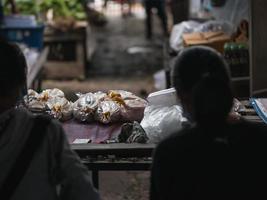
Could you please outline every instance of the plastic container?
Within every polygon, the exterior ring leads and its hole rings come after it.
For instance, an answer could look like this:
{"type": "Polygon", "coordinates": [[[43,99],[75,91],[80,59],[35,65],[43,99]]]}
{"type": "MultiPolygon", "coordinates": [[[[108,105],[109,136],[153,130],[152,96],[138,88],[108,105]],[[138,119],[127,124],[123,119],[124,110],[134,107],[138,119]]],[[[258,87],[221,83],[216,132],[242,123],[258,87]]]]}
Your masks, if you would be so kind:
{"type": "Polygon", "coordinates": [[[27,27],[35,27],[37,26],[37,22],[35,16],[33,15],[8,15],[10,16],[5,16],[3,19],[3,24],[5,27],[9,27],[9,28],[13,27],[17,28],[22,27],[22,28],[27,27]]]}
{"type": "Polygon", "coordinates": [[[174,88],[170,88],[170,89],[163,90],[149,94],[149,96],[147,98],[149,105],[160,106],[168,106],[179,105],[180,103],[178,97],[177,99],[177,94],[175,89],[174,88]]]}
{"type": "Polygon", "coordinates": [[[0,37],[1,37],[9,41],[14,42],[23,43],[32,48],[37,48],[35,49],[41,50],[43,47],[43,39],[44,29],[44,25],[36,25],[38,26],[30,27],[10,27],[2,26],[0,29],[0,37]]]}

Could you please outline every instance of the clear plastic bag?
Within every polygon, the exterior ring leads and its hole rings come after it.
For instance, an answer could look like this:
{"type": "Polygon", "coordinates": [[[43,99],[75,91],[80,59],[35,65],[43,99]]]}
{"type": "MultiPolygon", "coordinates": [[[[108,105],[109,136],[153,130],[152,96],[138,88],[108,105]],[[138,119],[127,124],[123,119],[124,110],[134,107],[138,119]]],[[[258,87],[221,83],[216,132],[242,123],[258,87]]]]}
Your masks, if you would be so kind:
{"type": "Polygon", "coordinates": [[[103,101],[101,102],[100,102],[96,111],[95,118],[96,116],[96,120],[104,124],[107,124],[120,121],[121,117],[120,108],[119,104],[113,101],[103,101]]]}
{"type": "Polygon", "coordinates": [[[175,106],[168,107],[156,106],[148,106],[145,110],[144,117],[141,123],[141,125],[145,131],[149,139],[149,143],[157,143],[169,136],[169,135],[178,131],[182,128],[182,124],[187,120],[182,116],[182,110],[180,106],[175,105],[175,106]]]}
{"type": "Polygon", "coordinates": [[[170,46],[173,50],[178,51],[182,50],[184,48],[183,41],[183,34],[187,33],[200,32],[221,31],[228,35],[232,35],[233,34],[235,30],[235,26],[231,23],[226,21],[221,21],[211,20],[204,23],[200,23],[193,21],[185,21],[174,26],[171,34],[170,41],[170,46]]]}
{"type": "Polygon", "coordinates": [[[72,107],[72,103],[67,100],[66,98],[58,97],[54,97],[54,98],[48,101],[47,104],[48,107],[50,111],[49,110],[49,114],[55,118],[60,120],[61,121],[66,121],[72,118],[73,111],[72,107]]]}
{"type": "Polygon", "coordinates": [[[178,24],[173,27],[170,38],[170,47],[176,51],[179,51],[183,49],[184,48],[183,44],[183,40],[182,35],[185,33],[190,33],[194,32],[194,28],[197,26],[199,26],[199,23],[195,21],[185,21],[183,22],[178,24]]]}
{"type": "Polygon", "coordinates": [[[108,97],[112,100],[120,105],[120,108],[121,120],[127,122],[131,122],[136,121],[140,122],[143,118],[145,108],[148,104],[147,101],[144,100],[130,92],[125,91],[121,90],[110,90],[108,93],[108,97]]]}
{"type": "Polygon", "coordinates": [[[35,91],[30,89],[28,91],[28,95],[25,96],[24,99],[27,106],[30,111],[37,112],[44,112],[51,109],[53,103],[55,103],[55,99],[59,100],[60,99],[65,99],[65,95],[64,92],[58,89],[49,89],[45,90],[39,94],[35,91]]]}
{"type": "Polygon", "coordinates": [[[226,21],[222,21],[213,20],[200,24],[194,28],[194,32],[216,32],[221,31],[228,35],[232,35],[233,34],[235,30],[235,26],[231,23],[226,21]]]}
{"type": "Polygon", "coordinates": [[[79,96],[80,98],[75,102],[73,106],[73,110],[74,118],[79,121],[82,122],[90,122],[94,121],[94,118],[95,112],[98,106],[99,101],[95,96],[93,93],[86,93],[88,94],[80,95],[79,96]]]}

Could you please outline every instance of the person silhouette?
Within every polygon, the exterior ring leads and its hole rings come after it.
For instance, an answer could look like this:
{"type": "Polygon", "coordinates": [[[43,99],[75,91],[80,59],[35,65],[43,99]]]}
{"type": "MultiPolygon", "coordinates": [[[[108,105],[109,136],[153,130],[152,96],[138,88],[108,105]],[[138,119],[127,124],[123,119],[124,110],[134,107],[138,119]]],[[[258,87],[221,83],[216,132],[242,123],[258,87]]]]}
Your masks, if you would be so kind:
{"type": "Polygon", "coordinates": [[[151,181],[150,200],[199,199],[213,200],[224,199],[267,199],[266,186],[267,175],[265,158],[267,151],[267,129],[265,124],[257,124],[240,119],[236,121],[229,121],[228,117],[233,104],[233,96],[229,74],[228,66],[222,56],[214,50],[208,47],[197,46],[187,48],[178,55],[175,64],[172,77],[173,84],[181,101],[183,109],[191,123],[191,125],[172,135],[160,143],[156,148],[153,158],[153,163],[151,171],[151,181]]]}
{"type": "Polygon", "coordinates": [[[98,200],[99,196],[97,192],[93,187],[91,183],[91,178],[86,168],[81,162],[77,155],[71,150],[66,138],[65,134],[60,124],[54,120],[45,117],[35,116],[22,108],[18,108],[17,104],[23,97],[27,80],[27,66],[25,58],[18,46],[5,42],[1,41],[0,44],[0,126],[0,190],[1,199],[24,200],[52,200],[57,199],[98,200]]]}

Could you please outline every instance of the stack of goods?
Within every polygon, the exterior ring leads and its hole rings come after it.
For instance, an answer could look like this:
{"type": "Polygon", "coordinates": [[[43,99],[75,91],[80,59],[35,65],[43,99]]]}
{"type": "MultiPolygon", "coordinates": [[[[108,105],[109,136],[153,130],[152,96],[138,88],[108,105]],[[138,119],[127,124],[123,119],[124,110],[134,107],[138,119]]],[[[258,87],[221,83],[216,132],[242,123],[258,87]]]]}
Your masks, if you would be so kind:
{"type": "Polygon", "coordinates": [[[64,121],[71,119],[72,117],[73,110],[72,109],[72,103],[68,101],[65,97],[64,93],[61,90],[57,89],[48,89],[39,94],[35,91],[31,90],[28,91],[28,95],[25,97],[25,101],[27,106],[29,110],[35,113],[46,113],[50,115],[59,120],[64,121]]]}
{"type": "Polygon", "coordinates": [[[231,72],[232,77],[236,77],[249,76],[249,51],[248,46],[244,43],[226,43],[224,47],[224,56],[226,60],[229,65],[231,72]]]}
{"type": "Polygon", "coordinates": [[[100,92],[94,93],[90,93],[83,95],[81,95],[79,99],[75,102],[73,107],[75,119],[82,122],[88,122],[97,121],[102,123],[107,124],[120,121],[120,122],[124,122],[141,121],[143,117],[144,110],[147,105],[146,101],[129,92],[120,90],[112,90],[107,93],[100,92]]]}
{"type": "Polygon", "coordinates": [[[29,90],[28,94],[25,98],[26,105],[30,111],[34,112],[43,113],[47,113],[53,116],[53,117],[62,121],[65,121],[74,117],[77,121],[85,123],[95,122],[99,122],[104,124],[108,124],[116,122],[131,122],[136,121],[140,122],[142,119],[144,114],[144,110],[147,105],[147,101],[140,98],[132,93],[126,91],[118,90],[112,90],[107,93],[101,92],[83,94],[79,94],[79,99],[74,103],[70,102],[66,99],[64,94],[61,90],[57,89],[48,89],[39,94],[33,90],[29,90]]]}
{"type": "Polygon", "coordinates": [[[231,72],[232,77],[238,77],[249,76],[249,61],[249,47],[248,43],[250,42],[248,41],[249,35],[249,26],[248,21],[244,20],[242,20],[239,25],[236,32],[233,35],[233,42],[231,43],[226,43],[224,46],[224,56],[229,65],[231,72]]]}
{"type": "Polygon", "coordinates": [[[209,32],[201,32],[187,33],[183,34],[184,47],[185,46],[204,45],[209,46],[213,48],[222,53],[223,53],[224,45],[226,42],[230,42],[231,41],[231,37],[225,34],[224,32],[220,31],[211,31],[209,32]]]}

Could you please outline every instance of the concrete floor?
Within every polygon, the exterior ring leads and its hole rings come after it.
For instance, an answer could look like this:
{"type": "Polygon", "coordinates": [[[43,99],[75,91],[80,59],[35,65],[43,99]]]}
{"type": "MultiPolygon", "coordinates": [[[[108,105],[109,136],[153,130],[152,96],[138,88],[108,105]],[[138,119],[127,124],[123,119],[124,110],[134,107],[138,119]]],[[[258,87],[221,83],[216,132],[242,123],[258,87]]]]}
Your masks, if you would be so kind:
{"type": "MultiPolygon", "coordinates": [[[[105,91],[111,89],[122,89],[131,91],[141,96],[146,97],[147,93],[155,91],[154,85],[153,74],[163,68],[162,42],[161,31],[158,20],[155,20],[155,36],[153,40],[148,41],[145,39],[144,18],[135,17],[124,18],[117,16],[110,19],[107,27],[97,28],[93,28],[93,33],[96,43],[96,51],[92,58],[87,74],[87,80],[79,80],[79,78],[72,80],[48,80],[44,81],[43,88],[61,88],[71,100],[76,92],[85,92],[102,90],[105,91]]],[[[145,200],[149,199],[149,172],[100,172],[100,193],[103,200],[145,200]]],[[[72,73],[72,69],[67,72],[72,73]]]]}
{"type": "Polygon", "coordinates": [[[92,60],[91,66],[88,68],[89,75],[101,75],[124,76],[126,75],[132,77],[143,75],[151,75],[155,72],[163,67],[162,57],[163,57],[161,37],[160,36],[160,30],[156,30],[155,36],[153,40],[146,40],[145,36],[144,19],[132,17],[126,18],[116,17],[110,19],[108,25],[102,28],[93,28],[93,35],[96,39],[96,50],[92,60]]]}

